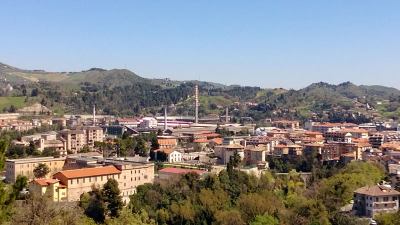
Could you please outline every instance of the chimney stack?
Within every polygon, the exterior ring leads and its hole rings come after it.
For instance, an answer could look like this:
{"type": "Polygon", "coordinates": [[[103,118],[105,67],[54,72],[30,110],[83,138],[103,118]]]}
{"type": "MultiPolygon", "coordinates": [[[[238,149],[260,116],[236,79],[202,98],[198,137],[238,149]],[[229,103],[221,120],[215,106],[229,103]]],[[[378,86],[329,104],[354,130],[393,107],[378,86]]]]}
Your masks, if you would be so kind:
{"type": "Polygon", "coordinates": [[[198,115],[199,99],[198,86],[196,83],[195,88],[195,124],[198,124],[198,115]]]}
{"type": "Polygon", "coordinates": [[[227,106],[226,108],[225,121],[226,124],[229,123],[229,118],[228,120],[229,112],[228,110],[229,110],[227,106]]]}
{"type": "Polygon", "coordinates": [[[96,125],[95,112],[96,114],[95,109],[95,105],[93,105],[93,125],[94,127],[96,125]]]}
{"type": "Polygon", "coordinates": [[[167,106],[165,106],[164,109],[164,131],[167,130],[168,126],[167,125],[167,106]]]}

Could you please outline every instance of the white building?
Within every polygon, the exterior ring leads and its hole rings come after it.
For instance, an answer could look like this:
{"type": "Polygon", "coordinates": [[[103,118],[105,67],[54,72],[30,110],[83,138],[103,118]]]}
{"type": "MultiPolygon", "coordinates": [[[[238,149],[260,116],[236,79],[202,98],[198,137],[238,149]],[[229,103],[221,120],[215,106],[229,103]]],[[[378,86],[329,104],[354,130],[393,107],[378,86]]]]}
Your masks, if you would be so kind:
{"type": "Polygon", "coordinates": [[[156,119],[151,117],[144,117],[140,123],[139,126],[141,128],[146,128],[144,129],[151,128],[156,128],[158,124],[156,119]]]}

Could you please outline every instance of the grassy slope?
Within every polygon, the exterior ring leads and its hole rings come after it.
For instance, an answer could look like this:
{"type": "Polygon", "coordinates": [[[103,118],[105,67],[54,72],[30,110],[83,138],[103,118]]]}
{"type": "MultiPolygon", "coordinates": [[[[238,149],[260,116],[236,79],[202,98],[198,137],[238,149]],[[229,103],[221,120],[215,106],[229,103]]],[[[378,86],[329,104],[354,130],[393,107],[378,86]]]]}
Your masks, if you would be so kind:
{"type": "Polygon", "coordinates": [[[1,110],[6,107],[11,107],[9,106],[13,105],[17,108],[21,108],[26,106],[30,103],[25,102],[25,97],[0,97],[0,110],[1,110]]]}

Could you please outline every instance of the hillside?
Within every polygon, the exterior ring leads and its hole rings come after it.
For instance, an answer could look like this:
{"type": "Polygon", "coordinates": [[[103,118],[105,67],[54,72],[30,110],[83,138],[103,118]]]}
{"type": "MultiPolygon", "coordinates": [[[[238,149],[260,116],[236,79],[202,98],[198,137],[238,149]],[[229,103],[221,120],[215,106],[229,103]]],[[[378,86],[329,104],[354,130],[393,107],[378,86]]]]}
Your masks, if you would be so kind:
{"type": "Polygon", "coordinates": [[[306,120],[311,119],[325,121],[340,121],[367,122],[373,119],[389,118],[396,119],[400,118],[400,91],[394,88],[374,85],[373,86],[359,85],[347,82],[338,85],[334,85],[322,82],[312,84],[302,89],[296,90],[286,90],[281,88],[271,89],[262,89],[258,87],[247,87],[235,85],[227,86],[215,83],[200,81],[175,81],[168,79],[150,79],[144,78],[128,70],[122,69],[107,70],[99,68],[93,68],[85,71],[64,73],[60,72],[47,72],[39,70],[24,70],[0,63],[0,96],[8,97],[2,99],[2,105],[5,111],[9,110],[12,105],[17,108],[37,102],[41,103],[59,113],[89,113],[94,103],[101,113],[124,115],[141,114],[156,114],[161,112],[164,105],[171,105],[170,114],[183,115],[192,115],[194,110],[193,105],[193,98],[194,84],[198,84],[200,89],[200,116],[212,115],[223,115],[227,106],[231,115],[237,118],[244,117],[251,117],[258,121],[268,118],[282,118],[306,120]],[[25,100],[21,104],[21,99],[25,100]]]}

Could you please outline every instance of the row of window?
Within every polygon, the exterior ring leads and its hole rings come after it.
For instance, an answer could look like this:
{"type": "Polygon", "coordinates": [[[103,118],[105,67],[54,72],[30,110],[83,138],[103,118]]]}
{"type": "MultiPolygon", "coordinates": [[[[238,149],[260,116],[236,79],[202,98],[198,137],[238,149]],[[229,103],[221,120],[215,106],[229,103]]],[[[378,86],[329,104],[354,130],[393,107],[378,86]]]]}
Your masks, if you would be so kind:
{"type": "MultiPolygon", "coordinates": [[[[74,184],[74,179],[76,182],[76,184],[79,184],[80,182],[85,183],[87,179],[89,183],[93,182],[97,182],[98,181],[98,177],[87,177],[89,178],[85,178],[71,179],[70,182],[71,185],[74,184]]],[[[107,177],[107,179],[112,179],[110,178],[116,179],[115,175],[110,175],[106,176],[100,176],[99,181],[103,181],[105,179],[102,177],[107,177]]],[[[131,177],[131,180],[132,182],[134,178],[134,181],[139,181],[141,180],[140,176],[138,177],[131,177]]],[[[120,179],[120,174],[117,175],[118,179],[120,179]]],[[[147,175],[145,175],[144,178],[147,179],[147,175]]],[[[124,176],[125,181],[126,180],[126,176],[124,176]]]]}

